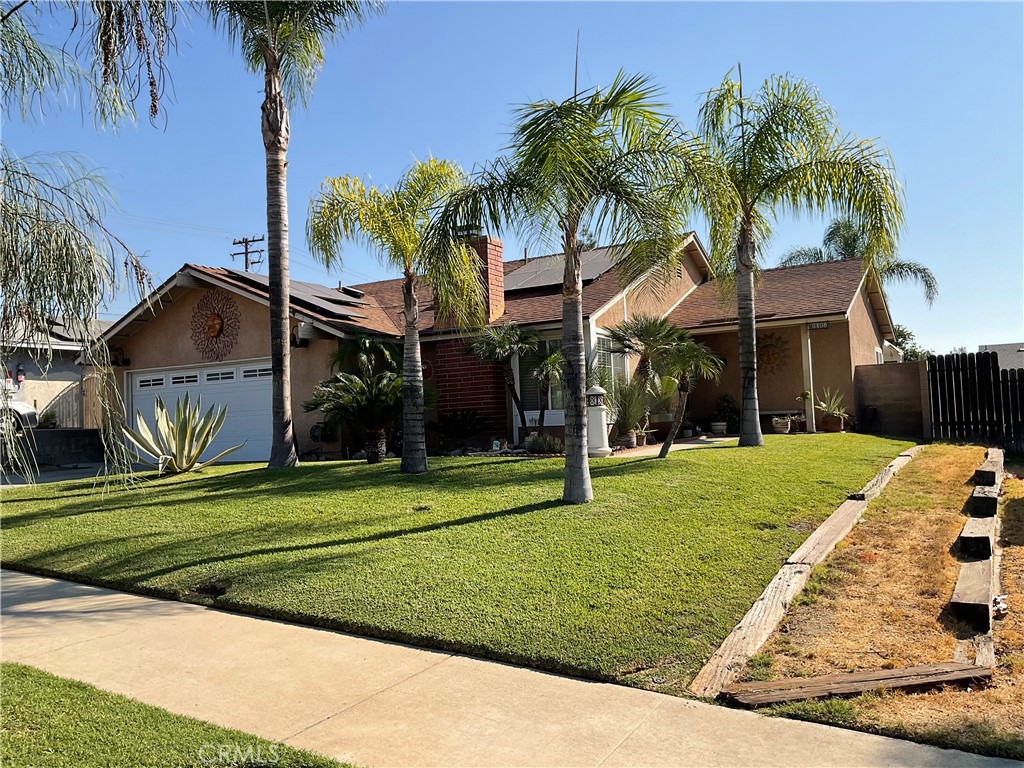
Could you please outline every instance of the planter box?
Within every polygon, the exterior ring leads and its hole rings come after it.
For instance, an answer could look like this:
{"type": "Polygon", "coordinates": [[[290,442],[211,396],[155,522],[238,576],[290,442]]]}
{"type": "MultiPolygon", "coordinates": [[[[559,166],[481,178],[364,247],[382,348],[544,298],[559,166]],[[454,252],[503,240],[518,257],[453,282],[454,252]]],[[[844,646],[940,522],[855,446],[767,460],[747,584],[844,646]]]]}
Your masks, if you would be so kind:
{"type": "Polygon", "coordinates": [[[844,421],[843,417],[831,415],[821,415],[821,423],[822,431],[829,433],[837,433],[843,431],[844,421]]]}

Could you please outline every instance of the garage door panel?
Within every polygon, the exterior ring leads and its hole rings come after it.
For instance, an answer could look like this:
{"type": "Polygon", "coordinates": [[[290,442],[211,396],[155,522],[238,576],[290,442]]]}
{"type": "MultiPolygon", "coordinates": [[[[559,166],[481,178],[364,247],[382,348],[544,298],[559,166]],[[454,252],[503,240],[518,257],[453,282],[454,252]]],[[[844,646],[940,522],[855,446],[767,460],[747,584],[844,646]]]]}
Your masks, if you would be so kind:
{"type": "Polygon", "coordinates": [[[176,400],[188,394],[192,400],[201,399],[204,412],[213,404],[227,407],[227,415],[223,427],[201,459],[207,459],[232,446],[245,443],[244,447],[227,458],[231,461],[263,461],[269,459],[271,444],[271,417],[272,391],[269,360],[232,366],[221,364],[203,367],[134,373],[131,377],[131,391],[132,423],[137,425],[138,411],[151,426],[157,396],[161,397],[168,409],[173,412],[176,400]]]}

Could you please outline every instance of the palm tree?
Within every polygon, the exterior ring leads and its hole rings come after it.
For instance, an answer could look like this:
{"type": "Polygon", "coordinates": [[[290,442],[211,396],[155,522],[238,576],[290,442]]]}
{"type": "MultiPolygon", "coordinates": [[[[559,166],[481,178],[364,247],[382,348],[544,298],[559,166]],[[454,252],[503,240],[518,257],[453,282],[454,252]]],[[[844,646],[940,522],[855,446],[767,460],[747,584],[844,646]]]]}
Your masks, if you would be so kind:
{"type": "Polygon", "coordinates": [[[261,129],[266,159],[268,280],[273,388],[272,408],[273,436],[269,467],[290,467],[299,464],[294,442],[291,408],[289,300],[290,292],[286,169],[290,132],[289,105],[308,102],[318,72],[323,65],[325,45],[361,22],[371,13],[381,8],[378,3],[358,0],[212,0],[207,4],[215,27],[225,29],[230,40],[238,45],[248,68],[264,77],[264,98],[261,108],[261,129]]]}
{"type": "Polygon", "coordinates": [[[650,384],[659,360],[676,345],[680,331],[665,318],[643,314],[639,314],[621,322],[609,330],[614,352],[622,354],[635,355],[639,357],[634,376],[646,385],[650,384]]]}
{"type": "Polygon", "coordinates": [[[594,89],[559,102],[547,100],[525,105],[517,110],[508,155],[485,167],[466,190],[452,199],[440,221],[448,231],[485,224],[498,233],[505,225],[530,233],[558,248],[564,258],[562,338],[566,460],[563,499],[570,503],[586,503],[593,498],[588,462],[585,396],[585,346],[583,329],[581,256],[584,236],[622,244],[614,251],[625,281],[650,273],[653,265],[665,268],[652,274],[666,277],[678,262],[682,225],[678,201],[674,207],[661,192],[661,182],[670,168],[692,191],[716,170],[696,143],[663,116],[657,90],[646,77],[619,74],[608,89],[594,89]]]}
{"type": "Polygon", "coordinates": [[[539,405],[538,430],[540,434],[544,434],[545,422],[545,417],[552,385],[560,386],[563,364],[562,354],[559,349],[545,356],[538,363],[533,375],[539,384],[539,405]]]}
{"type": "Polygon", "coordinates": [[[526,357],[536,353],[540,340],[539,334],[531,330],[510,322],[499,325],[485,327],[482,333],[469,344],[468,351],[482,361],[501,365],[507,389],[519,416],[520,429],[525,433],[526,421],[524,408],[516,386],[513,362],[517,357],[526,357]]]}
{"type": "Polygon", "coordinates": [[[396,345],[380,337],[367,334],[358,333],[340,343],[338,348],[330,357],[328,362],[332,372],[348,369],[364,372],[380,366],[390,370],[395,370],[394,358],[396,351],[396,345]]]}
{"type": "Polygon", "coordinates": [[[307,226],[307,237],[311,252],[329,267],[338,262],[341,241],[357,240],[374,249],[383,263],[400,269],[403,275],[404,316],[403,385],[404,415],[401,472],[420,473],[427,471],[422,360],[419,332],[419,305],[416,293],[417,286],[424,282],[433,292],[436,316],[464,325],[480,321],[483,305],[477,254],[467,243],[455,238],[427,238],[433,212],[465,182],[464,173],[455,163],[431,158],[424,162],[416,161],[393,188],[366,187],[360,179],[349,176],[325,179],[319,194],[312,199],[307,226]]]}
{"type": "Polygon", "coordinates": [[[770,76],[752,96],[744,92],[741,74],[734,80],[731,71],[720,86],[709,92],[701,109],[702,137],[728,179],[728,189],[709,205],[712,260],[719,271],[734,274],[739,324],[739,356],[742,393],[741,446],[762,445],[757,392],[754,281],[758,252],[771,236],[777,214],[837,212],[858,221],[865,233],[867,257],[893,252],[903,221],[903,195],[887,150],[875,142],[843,134],[833,110],[808,81],[784,76],[770,76]]]}
{"type": "Polygon", "coordinates": [[[679,402],[669,431],[659,453],[659,458],[667,457],[684,419],[688,397],[695,387],[696,379],[717,380],[723,367],[723,361],[706,346],[693,340],[689,334],[683,331],[678,339],[676,344],[664,357],[661,366],[661,372],[675,379],[679,402]]]}
{"type": "Polygon", "coordinates": [[[342,372],[315,386],[312,398],[303,404],[305,411],[320,410],[325,414],[326,420],[336,426],[341,423],[347,423],[354,429],[362,430],[365,438],[365,448],[367,463],[379,463],[386,455],[386,429],[402,410],[403,384],[402,378],[393,370],[375,371],[372,366],[357,374],[342,372]]]}
{"type": "MultiPolygon", "coordinates": [[[[831,221],[825,232],[822,246],[794,248],[787,251],[780,263],[781,267],[849,260],[865,261],[868,247],[868,236],[852,218],[840,217],[831,221]]],[[[877,254],[871,263],[883,284],[889,282],[916,281],[923,287],[927,304],[931,305],[938,294],[937,279],[931,270],[918,262],[904,260],[893,254],[877,254]]]]}

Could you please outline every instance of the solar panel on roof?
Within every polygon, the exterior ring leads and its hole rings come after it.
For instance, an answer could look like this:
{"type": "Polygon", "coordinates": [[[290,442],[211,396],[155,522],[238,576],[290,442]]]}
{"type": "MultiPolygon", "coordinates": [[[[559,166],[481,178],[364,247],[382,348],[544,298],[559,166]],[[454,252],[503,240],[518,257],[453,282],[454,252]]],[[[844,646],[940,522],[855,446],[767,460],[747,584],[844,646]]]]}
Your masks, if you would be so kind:
{"type": "MultiPolygon", "coordinates": [[[[516,269],[505,276],[505,291],[542,287],[561,284],[564,271],[564,256],[559,254],[528,260],[523,266],[516,269]]],[[[607,247],[584,252],[581,256],[582,277],[585,282],[593,280],[610,270],[615,265],[613,248],[607,247]]]]}

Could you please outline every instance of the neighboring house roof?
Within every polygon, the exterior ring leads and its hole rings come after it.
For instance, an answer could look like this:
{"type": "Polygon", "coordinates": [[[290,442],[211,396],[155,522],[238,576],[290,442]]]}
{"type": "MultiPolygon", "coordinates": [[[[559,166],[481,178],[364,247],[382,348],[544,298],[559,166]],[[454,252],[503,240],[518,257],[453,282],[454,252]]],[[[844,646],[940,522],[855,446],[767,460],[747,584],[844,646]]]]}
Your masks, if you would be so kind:
{"type": "MultiPolygon", "coordinates": [[[[780,321],[846,315],[862,284],[867,282],[868,294],[884,337],[893,340],[892,325],[882,292],[872,274],[866,274],[862,262],[855,260],[848,260],[762,270],[755,285],[755,316],[758,321],[780,321]]],[[[700,284],[669,316],[673,323],[691,330],[711,329],[736,325],[738,321],[735,296],[723,295],[718,286],[713,281],[700,284]]]]}
{"type": "Polygon", "coordinates": [[[1019,343],[980,345],[977,352],[996,352],[998,356],[998,360],[1000,369],[1013,369],[1024,368],[1024,341],[1019,343]]]}
{"type": "MultiPolygon", "coordinates": [[[[40,331],[27,329],[23,323],[12,329],[4,329],[2,347],[23,348],[80,350],[86,340],[84,330],[76,324],[69,325],[63,316],[50,319],[48,334],[44,334],[40,331]]],[[[95,319],[88,321],[89,334],[93,337],[102,335],[114,322],[95,319]]]]}

